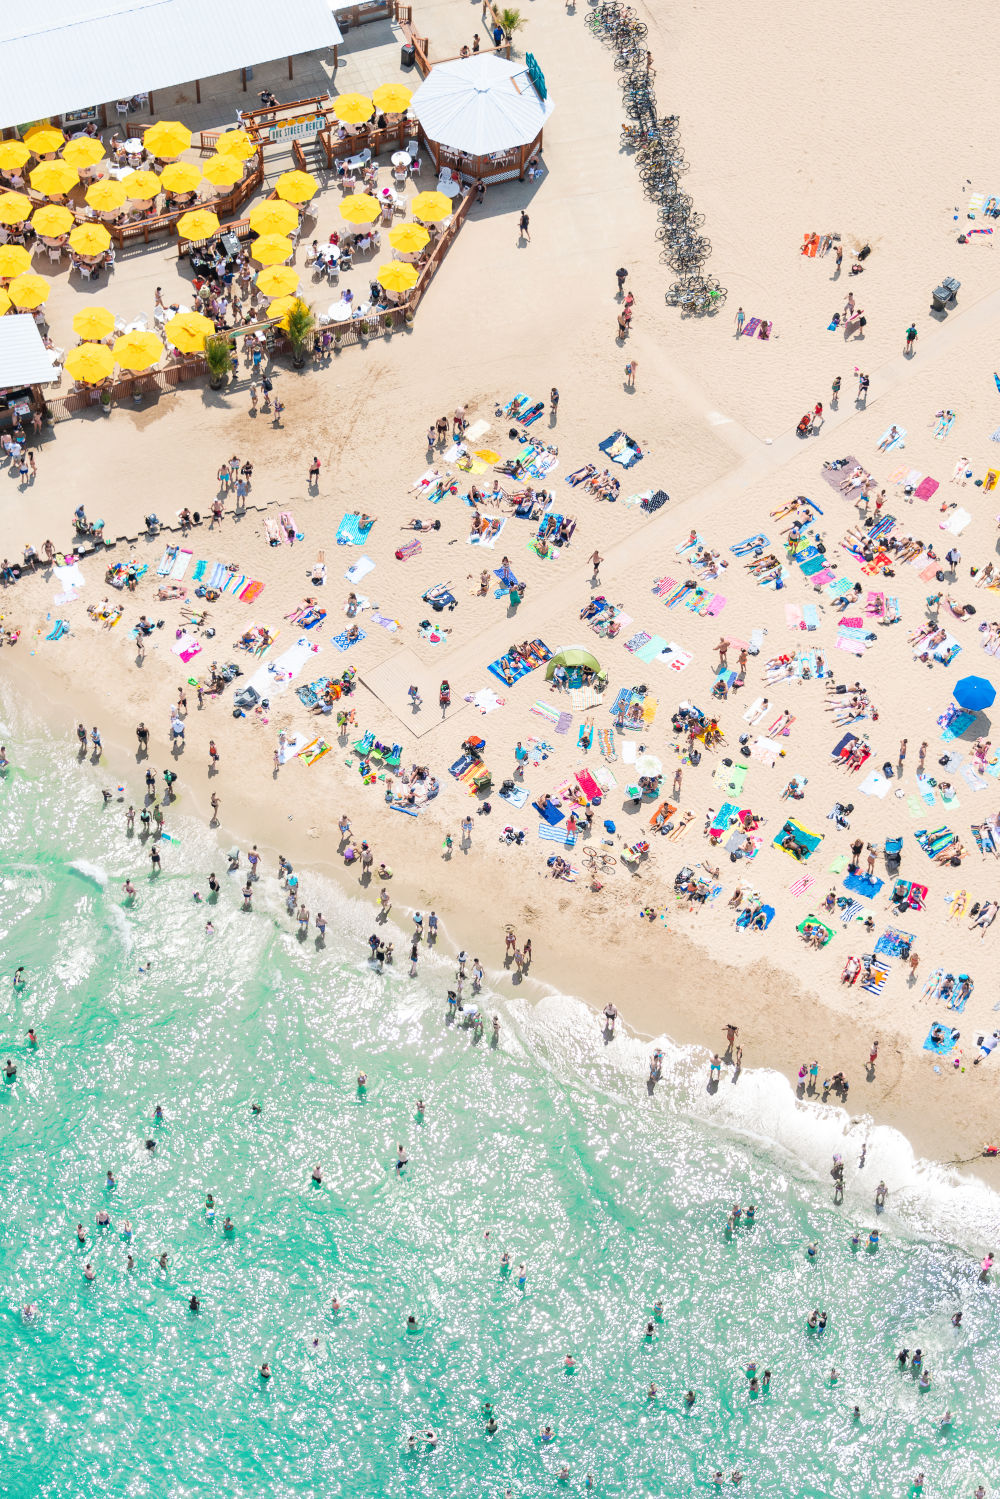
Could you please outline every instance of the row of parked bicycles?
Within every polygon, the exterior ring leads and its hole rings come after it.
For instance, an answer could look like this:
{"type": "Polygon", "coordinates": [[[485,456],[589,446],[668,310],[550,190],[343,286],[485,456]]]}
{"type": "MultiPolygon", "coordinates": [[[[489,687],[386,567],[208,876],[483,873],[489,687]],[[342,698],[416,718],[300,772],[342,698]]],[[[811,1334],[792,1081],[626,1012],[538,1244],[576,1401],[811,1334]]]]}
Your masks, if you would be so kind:
{"type": "Polygon", "coordinates": [[[656,204],[658,217],[656,237],[660,244],[660,258],[677,276],[665,295],[667,303],[693,315],[712,314],[722,306],[727,294],[716,278],[704,272],[712,250],[711,241],[703,234],[704,216],[694,211],[692,198],[681,190],[680,176],[687,168],[680,139],[678,116],[659,117],[651,72],[650,56],[645,45],[647,27],[631,8],[617,0],[602,0],[586,15],[586,25],[614,51],[614,65],[622,86],[624,111],[628,122],[622,129],[622,144],[635,150],[635,158],[646,195],[656,204]]]}

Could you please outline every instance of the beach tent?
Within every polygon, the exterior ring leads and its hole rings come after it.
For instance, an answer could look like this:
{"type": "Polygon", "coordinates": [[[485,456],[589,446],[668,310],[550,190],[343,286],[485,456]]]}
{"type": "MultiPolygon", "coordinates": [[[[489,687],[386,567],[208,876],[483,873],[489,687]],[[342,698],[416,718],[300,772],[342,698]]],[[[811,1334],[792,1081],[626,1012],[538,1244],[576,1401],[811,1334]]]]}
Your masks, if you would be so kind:
{"type": "Polygon", "coordinates": [[[592,654],[584,646],[571,646],[561,650],[553,656],[548,663],[546,673],[546,680],[551,680],[557,667],[562,666],[567,668],[580,667],[588,667],[595,673],[600,673],[600,664],[592,654]]]}

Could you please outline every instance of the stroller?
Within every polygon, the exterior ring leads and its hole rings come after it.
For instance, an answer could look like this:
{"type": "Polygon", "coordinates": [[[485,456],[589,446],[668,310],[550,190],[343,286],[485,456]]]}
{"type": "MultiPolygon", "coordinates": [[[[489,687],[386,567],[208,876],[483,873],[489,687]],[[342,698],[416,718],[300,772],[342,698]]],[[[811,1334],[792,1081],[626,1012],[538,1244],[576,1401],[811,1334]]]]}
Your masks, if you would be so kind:
{"type": "Polygon", "coordinates": [[[897,874],[900,867],[903,842],[902,836],[886,840],[884,850],[887,871],[893,875],[897,874]]]}

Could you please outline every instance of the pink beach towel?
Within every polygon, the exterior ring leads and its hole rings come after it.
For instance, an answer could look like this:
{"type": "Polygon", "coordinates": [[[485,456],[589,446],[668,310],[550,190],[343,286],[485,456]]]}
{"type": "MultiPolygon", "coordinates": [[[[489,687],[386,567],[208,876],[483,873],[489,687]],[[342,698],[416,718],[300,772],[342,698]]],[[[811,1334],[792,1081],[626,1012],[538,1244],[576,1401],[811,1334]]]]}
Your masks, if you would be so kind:
{"type": "Polygon", "coordinates": [[[262,581],[251,580],[245,587],[239,595],[240,600],[246,603],[252,603],[260,595],[265,585],[262,581]]]}
{"type": "Polygon", "coordinates": [[[585,769],[576,773],[576,781],[589,801],[593,801],[602,795],[600,788],[589,771],[585,769]]]}
{"type": "Polygon", "coordinates": [[[914,492],[916,498],[924,500],[930,499],[939,487],[939,482],[929,476],[927,476],[921,482],[914,492]]]}
{"type": "Polygon", "coordinates": [[[721,613],[726,603],[726,597],[716,594],[712,601],[704,612],[708,616],[716,616],[721,613]]]}

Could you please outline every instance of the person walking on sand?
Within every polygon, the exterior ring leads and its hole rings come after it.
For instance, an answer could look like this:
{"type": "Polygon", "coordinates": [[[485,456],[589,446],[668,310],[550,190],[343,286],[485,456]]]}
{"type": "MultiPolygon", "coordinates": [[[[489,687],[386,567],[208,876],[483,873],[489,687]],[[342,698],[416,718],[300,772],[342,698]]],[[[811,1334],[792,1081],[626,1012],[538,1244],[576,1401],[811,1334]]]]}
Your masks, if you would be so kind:
{"type": "Polygon", "coordinates": [[[599,583],[599,572],[603,559],[599,552],[596,548],[589,560],[592,569],[591,578],[591,583],[599,583]]]}
{"type": "Polygon", "coordinates": [[[633,358],[626,366],[626,383],[629,388],[634,389],[637,369],[637,361],[633,358]]]}
{"type": "Polygon", "coordinates": [[[321,464],[318,456],[314,456],[310,465],[308,475],[309,486],[318,487],[319,477],[321,464]]]}
{"type": "Polygon", "coordinates": [[[628,271],[621,266],[616,272],[616,276],[619,300],[623,295],[625,281],[628,275],[628,271]]]}
{"type": "Polygon", "coordinates": [[[905,338],[905,352],[907,356],[912,356],[917,338],[917,331],[915,325],[911,323],[906,329],[905,338]]]}
{"type": "Polygon", "coordinates": [[[879,1042],[876,1038],[871,1045],[869,1059],[869,1072],[871,1076],[874,1076],[879,1049],[879,1042]]]}
{"type": "Polygon", "coordinates": [[[519,219],[519,234],[526,242],[530,243],[529,221],[529,217],[526,211],[522,210],[519,219]]]}
{"type": "Polygon", "coordinates": [[[741,305],[737,310],[735,315],[736,331],[737,338],[742,334],[745,321],[745,314],[741,305]]]}
{"type": "Polygon", "coordinates": [[[730,642],[723,636],[715,648],[718,654],[720,669],[724,669],[728,666],[727,655],[728,649],[730,642]]]}
{"type": "Polygon", "coordinates": [[[839,403],[839,397],[841,386],[841,377],[838,375],[833,381],[831,391],[831,409],[837,410],[839,403]]]}

